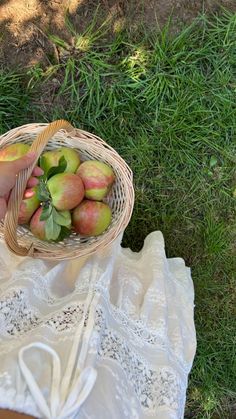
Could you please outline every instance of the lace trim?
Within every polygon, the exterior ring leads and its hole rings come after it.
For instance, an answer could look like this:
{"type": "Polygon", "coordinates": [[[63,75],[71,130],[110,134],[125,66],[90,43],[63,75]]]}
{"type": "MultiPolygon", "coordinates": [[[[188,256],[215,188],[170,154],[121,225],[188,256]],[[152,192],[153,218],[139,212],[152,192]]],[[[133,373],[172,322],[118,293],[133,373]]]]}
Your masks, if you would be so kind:
{"type": "MultiPolygon", "coordinates": [[[[16,288],[8,291],[0,302],[0,337],[7,337],[22,336],[29,333],[37,327],[44,326],[51,328],[58,333],[67,332],[73,329],[76,324],[81,320],[83,311],[83,304],[73,302],[64,306],[63,309],[58,310],[54,313],[43,317],[30,303],[27,288],[16,288]]],[[[174,342],[170,344],[167,335],[165,322],[162,320],[157,321],[147,326],[147,322],[140,318],[136,319],[132,318],[122,310],[109,303],[107,307],[113,319],[123,328],[129,331],[129,334],[137,347],[142,348],[147,344],[153,346],[157,346],[171,354],[171,349],[177,360],[179,365],[185,372],[189,372],[190,366],[183,359],[183,351],[181,338],[177,332],[174,342]]],[[[103,295],[107,293],[107,289],[102,285],[98,283],[96,287],[103,295]]],[[[0,353],[4,353],[4,345],[7,352],[10,347],[3,342],[0,353]]]]}
{"type": "Polygon", "coordinates": [[[101,360],[106,359],[112,360],[119,364],[126,376],[128,381],[131,383],[137,397],[146,413],[149,414],[155,415],[160,407],[166,406],[176,412],[180,418],[183,410],[183,403],[185,392],[185,387],[175,371],[168,367],[163,367],[155,370],[148,366],[142,357],[126,344],[125,340],[120,338],[111,330],[105,329],[103,336],[101,339],[101,345],[98,353],[101,360]]]}
{"type": "MultiPolygon", "coordinates": [[[[103,309],[99,306],[96,311],[95,321],[95,325],[90,344],[90,351],[96,351],[98,356],[99,363],[102,365],[105,359],[114,362],[120,366],[128,381],[134,390],[137,398],[146,414],[151,415],[155,415],[160,407],[167,407],[177,412],[180,418],[184,407],[185,391],[185,385],[181,379],[174,370],[169,367],[164,367],[156,369],[149,365],[143,358],[134,348],[134,343],[130,347],[126,339],[108,327],[103,309]]],[[[79,316],[83,313],[83,309],[77,303],[77,306],[67,308],[47,322],[48,326],[60,332],[64,331],[73,324],[77,324],[79,316]],[[64,330],[63,324],[67,325],[64,330]]],[[[13,400],[16,396],[16,392],[12,387],[10,376],[4,373],[0,382],[0,394],[3,392],[2,387],[9,400],[13,400]]],[[[31,404],[30,394],[25,388],[25,398],[28,404],[31,404]]],[[[86,328],[87,320],[85,321],[84,327],[86,328]]]]}
{"type": "Polygon", "coordinates": [[[0,302],[0,335],[6,336],[9,335],[13,336],[19,334],[26,333],[30,330],[37,325],[40,319],[40,315],[37,310],[32,308],[29,302],[27,289],[18,289],[16,288],[9,291],[0,302]]]}
{"type": "Polygon", "coordinates": [[[15,282],[18,281],[22,284],[29,282],[33,284],[33,287],[32,287],[34,295],[41,301],[45,301],[48,305],[52,305],[56,303],[56,299],[54,295],[49,290],[50,285],[49,278],[45,279],[47,273],[47,269],[43,262],[39,260],[34,260],[33,265],[31,260],[25,260],[23,266],[18,269],[14,271],[14,275],[12,276],[11,280],[15,282]]]}
{"type": "Polygon", "coordinates": [[[2,409],[7,409],[16,410],[25,414],[32,415],[39,418],[39,412],[31,395],[26,388],[22,389],[20,394],[18,394],[16,389],[14,388],[10,374],[6,372],[0,373],[0,401],[2,409]]]}
{"type": "Polygon", "coordinates": [[[45,322],[40,322],[51,328],[58,333],[60,333],[70,331],[80,322],[83,316],[83,309],[84,305],[80,303],[80,305],[75,303],[62,309],[63,310],[58,313],[57,313],[52,316],[45,322]]]}

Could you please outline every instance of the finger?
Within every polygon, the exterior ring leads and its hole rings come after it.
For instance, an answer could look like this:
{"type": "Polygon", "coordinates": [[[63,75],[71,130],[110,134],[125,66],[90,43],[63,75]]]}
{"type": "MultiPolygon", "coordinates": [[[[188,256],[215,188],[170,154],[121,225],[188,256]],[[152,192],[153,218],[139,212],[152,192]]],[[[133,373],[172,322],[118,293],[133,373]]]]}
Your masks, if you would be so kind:
{"type": "Polygon", "coordinates": [[[27,183],[27,187],[30,188],[34,187],[35,186],[39,183],[39,180],[37,178],[33,177],[31,177],[27,183]]]}
{"type": "Polygon", "coordinates": [[[32,189],[26,189],[24,193],[23,199],[27,199],[33,197],[35,195],[35,191],[32,189]]]}
{"type": "Polygon", "coordinates": [[[36,157],[36,154],[31,152],[27,154],[19,159],[18,159],[8,163],[12,165],[12,169],[14,173],[14,174],[18,174],[20,171],[25,169],[29,167],[34,161],[36,157]]]}
{"type": "Polygon", "coordinates": [[[0,220],[1,222],[4,218],[7,210],[7,206],[6,202],[4,198],[0,198],[0,220]]]}
{"type": "Polygon", "coordinates": [[[41,176],[45,173],[44,172],[40,167],[36,166],[33,171],[32,174],[34,176],[41,176]]]}

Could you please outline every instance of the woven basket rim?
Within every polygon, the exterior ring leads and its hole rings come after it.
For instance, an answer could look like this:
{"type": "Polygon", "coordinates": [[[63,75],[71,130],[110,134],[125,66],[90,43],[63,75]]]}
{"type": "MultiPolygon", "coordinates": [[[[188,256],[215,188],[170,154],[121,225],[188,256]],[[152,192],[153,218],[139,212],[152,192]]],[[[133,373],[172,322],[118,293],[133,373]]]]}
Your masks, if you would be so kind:
{"type": "Polygon", "coordinates": [[[117,224],[109,227],[107,231],[100,236],[86,239],[83,243],[82,238],[70,236],[72,243],[68,241],[69,244],[55,244],[51,242],[40,242],[32,237],[32,245],[29,247],[30,235],[28,231],[23,233],[23,227],[14,227],[15,219],[18,214],[19,209],[15,205],[17,193],[19,198],[19,187],[13,189],[11,198],[9,202],[15,200],[7,214],[4,224],[0,223],[0,237],[4,238],[8,247],[13,253],[23,256],[27,255],[36,258],[62,260],[71,259],[90,255],[107,246],[115,240],[125,229],[131,217],[134,203],[133,175],[131,169],[121,156],[108,144],[102,139],[96,135],[87,131],[72,127],[67,121],[59,120],[52,123],[33,123],[25,124],[10,130],[0,136],[0,149],[12,142],[26,142],[26,136],[33,138],[31,149],[35,148],[37,152],[37,157],[31,168],[23,174],[22,179],[18,179],[21,186],[26,183],[40,154],[48,144],[49,139],[51,148],[58,148],[56,141],[64,142],[73,148],[78,144],[78,151],[83,148],[81,156],[91,152],[96,158],[96,153],[103,156],[105,161],[112,161],[111,165],[116,175],[116,180],[113,193],[110,198],[114,209],[113,219],[117,218],[117,224]],[[44,134],[47,130],[47,138],[43,138],[36,144],[37,139],[44,134]],[[53,131],[53,140],[48,138],[53,131]],[[66,129],[71,130],[66,134],[66,129]]]}

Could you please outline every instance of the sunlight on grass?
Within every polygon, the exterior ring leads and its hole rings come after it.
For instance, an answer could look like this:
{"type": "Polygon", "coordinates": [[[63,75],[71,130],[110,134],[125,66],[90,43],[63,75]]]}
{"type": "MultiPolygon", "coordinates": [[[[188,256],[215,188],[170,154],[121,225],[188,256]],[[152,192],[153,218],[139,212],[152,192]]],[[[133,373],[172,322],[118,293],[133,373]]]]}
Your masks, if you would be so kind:
{"type": "Polygon", "coordinates": [[[125,28],[126,19],[123,17],[121,18],[117,18],[113,24],[113,32],[116,34],[118,34],[124,30],[125,28]]]}
{"type": "Polygon", "coordinates": [[[147,74],[147,67],[148,65],[150,52],[146,51],[144,47],[142,46],[141,46],[136,49],[132,55],[124,59],[122,64],[124,65],[124,68],[127,68],[127,75],[134,81],[147,74]]]}
{"type": "Polygon", "coordinates": [[[206,412],[210,412],[214,411],[217,407],[217,400],[215,395],[213,394],[209,394],[205,399],[203,402],[203,407],[205,411],[206,412]]]}
{"type": "Polygon", "coordinates": [[[75,44],[75,48],[82,51],[87,51],[91,46],[91,39],[87,36],[80,36],[76,39],[75,44]]]}

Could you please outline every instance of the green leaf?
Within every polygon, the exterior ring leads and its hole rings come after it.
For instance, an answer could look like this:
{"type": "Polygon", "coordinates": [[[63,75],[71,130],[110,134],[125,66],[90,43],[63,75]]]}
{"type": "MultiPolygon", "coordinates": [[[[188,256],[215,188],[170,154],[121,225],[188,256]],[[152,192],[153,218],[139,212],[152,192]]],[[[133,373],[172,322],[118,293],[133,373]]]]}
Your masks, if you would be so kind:
{"type": "Polygon", "coordinates": [[[46,221],[48,219],[52,212],[52,207],[49,203],[49,205],[45,205],[43,208],[40,218],[40,221],[46,221]]]}
{"type": "Polygon", "coordinates": [[[210,162],[210,168],[214,167],[218,162],[217,157],[213,155],[212,157],[211,155],[210,162]]]}
{"type": "Polygon", "coordinates": [[[44,171],[46,174],[46,160],[44,156],[41,156],[39,160],[39,165],[44,171]]]}
{"type": "Polygon", "coordinates": [[[71,216],[69,211],[57,211],[54,207],[52,211],[54,222],[62,226],[69,227],[71,226],[71,216]]]}
{"type": "Polygon", "coordinates": [[[37,197],[41,202],[45,202],[50,200],[50,194],[47,187],[45,181],[44,183],[43,179],[40,179],[39,184],[37,190],[37,197]]]}
{"type": "Polygon", "coordinates": [[[61,231],[57,240],[56,240],[57,242],[62,241],[66,238],[70,236],[71,232],[71,230],[64,226],[62,226],[61,229],[61,231]]]}
{"type": "Polygon", "coordinates": [[[52,213],[46,221],[45,225],[46,239],[50,241],[51,240],[57,240],[59,236],[61,231],[61,227],[56,223],[54,222],[52,213]]]}
{"type": "Polygon", "coordinates": [[[47,173],[47,177],[48,179],[53,176],[57,174],[65,172],[67,166],[67,162],[64,156],[62,156],[59,161],[59,162],[58,166],[52,167],[51,167],[47,173]]]}
{"type": "Polygon", "coordinates": [[[44,156],[41,156],[39,159],[39,166],[43,169],[44,173],[39,179],[40,179],[45,182],[46,182],[47,178],[47,176],[46,171],[47,173],[46,165],[46,161],[44,156]]]}
{"type": "Polygon", "coordinates": [[[47,220],[45,224],[45,228],[46,238],[47,240],[51,240],[51,239],[53,235],[54,222],[53,219],[52,214],[47,220]]]}

